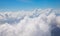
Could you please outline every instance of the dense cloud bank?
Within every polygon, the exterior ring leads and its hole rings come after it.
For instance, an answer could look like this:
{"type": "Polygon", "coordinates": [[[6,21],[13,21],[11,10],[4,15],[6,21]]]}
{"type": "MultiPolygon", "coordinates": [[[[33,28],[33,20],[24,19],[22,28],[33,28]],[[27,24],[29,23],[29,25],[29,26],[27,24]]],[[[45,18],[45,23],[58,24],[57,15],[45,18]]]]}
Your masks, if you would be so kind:
{"type": "Polygon", "coordinates": [[[10,12],[0,12],[0,36],[55,36],[51,34],[51,30],[53,33],[52,29],[53,31],[56,27],[59,28],[60,28],[60,11],[59,10],[49,9],[34,9],[36,10],[28,11],[24,11],[10,12]]]}

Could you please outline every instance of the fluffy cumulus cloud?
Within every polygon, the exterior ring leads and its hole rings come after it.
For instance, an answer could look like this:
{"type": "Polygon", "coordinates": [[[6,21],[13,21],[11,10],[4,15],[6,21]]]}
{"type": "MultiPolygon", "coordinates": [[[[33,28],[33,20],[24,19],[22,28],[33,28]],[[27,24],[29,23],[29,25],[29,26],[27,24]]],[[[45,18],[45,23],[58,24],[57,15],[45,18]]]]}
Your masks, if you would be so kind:
{"type": "Polygon", "coordinates": [[[60,14],[59,16],[60,12],[59,14],[60,11],[59,10],[49,9],[37,9],[29,11],[25,11],[11,12],[0,12],[0,36],[51,36],[51,30],[52,30],[56,27],[60,28],[60,14]]]}

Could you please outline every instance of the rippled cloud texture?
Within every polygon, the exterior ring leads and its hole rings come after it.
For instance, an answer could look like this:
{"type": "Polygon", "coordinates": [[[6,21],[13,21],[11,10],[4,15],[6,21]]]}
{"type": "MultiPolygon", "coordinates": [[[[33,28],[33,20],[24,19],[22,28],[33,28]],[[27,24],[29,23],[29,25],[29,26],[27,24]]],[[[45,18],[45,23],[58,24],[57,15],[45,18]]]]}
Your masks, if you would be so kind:
{"type": "Polygon", "coordinates": [[[59,10],[49,9],[34,9],[36,10],[28,11],[24,11],[10,12],[5,11],[7,12],[0,12],[0,36],[51,36],[51,30],[53,30],[55,26],[55,25],[60,28],[60,11],[59,10]]]}

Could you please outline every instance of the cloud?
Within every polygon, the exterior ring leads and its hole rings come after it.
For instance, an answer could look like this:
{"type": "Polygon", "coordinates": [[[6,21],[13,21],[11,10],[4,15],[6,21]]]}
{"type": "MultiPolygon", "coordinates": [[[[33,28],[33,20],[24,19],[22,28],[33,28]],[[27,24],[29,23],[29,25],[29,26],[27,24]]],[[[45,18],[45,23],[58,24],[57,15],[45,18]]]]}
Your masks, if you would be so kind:
{"type": "Polygon", "coordinates": [[[60,19],[59,19],[60,18],[60,15],[57,16],[57,14],[59,14],[57,11],[57,9],[55,13],[55,10],[54,9],[44,9],[44,10],[43,9],[36,9],[32,11],[24,11],[22,12],[23,11],[13,12],[11,11],[11,12],[7,12],[7,11],[6,12],[0,12],[0,36],[51,36],[51,30],[53,30],[55,26],[54,25],[55,25],[60,28],[60,19]],[[57,13],[56,12],[57,12],[57,13]],[[58,25],[59,25],[59,26],[58,25]],[[53,26],[53,27],[52,27],[53,26]]]}
{"type": "Polygon", "coordinates": [[[58,25],[56,26],[60,27],[60,16],[57,16],[56,19],[56,21],[58,25]]]}
{"type": "Polygon", "coordinates": [[[17,0],[23,2],[28,3],[32,2],[32,0],[17,0]]]}

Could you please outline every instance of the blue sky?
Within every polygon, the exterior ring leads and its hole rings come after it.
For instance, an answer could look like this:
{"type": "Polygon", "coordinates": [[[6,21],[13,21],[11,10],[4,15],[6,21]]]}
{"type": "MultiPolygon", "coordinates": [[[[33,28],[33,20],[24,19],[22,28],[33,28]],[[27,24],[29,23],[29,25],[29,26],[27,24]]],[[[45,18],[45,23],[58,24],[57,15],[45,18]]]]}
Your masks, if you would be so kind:
{"type": "Polygon", "coordinates": [[[0,9],[6,9],[7,8],[11,10],[16,10],[23,9],[21,10],[26,9],[28,10],[28,9],[41,8],[60,8],[60,0],[0,0],[0,9]]]}

